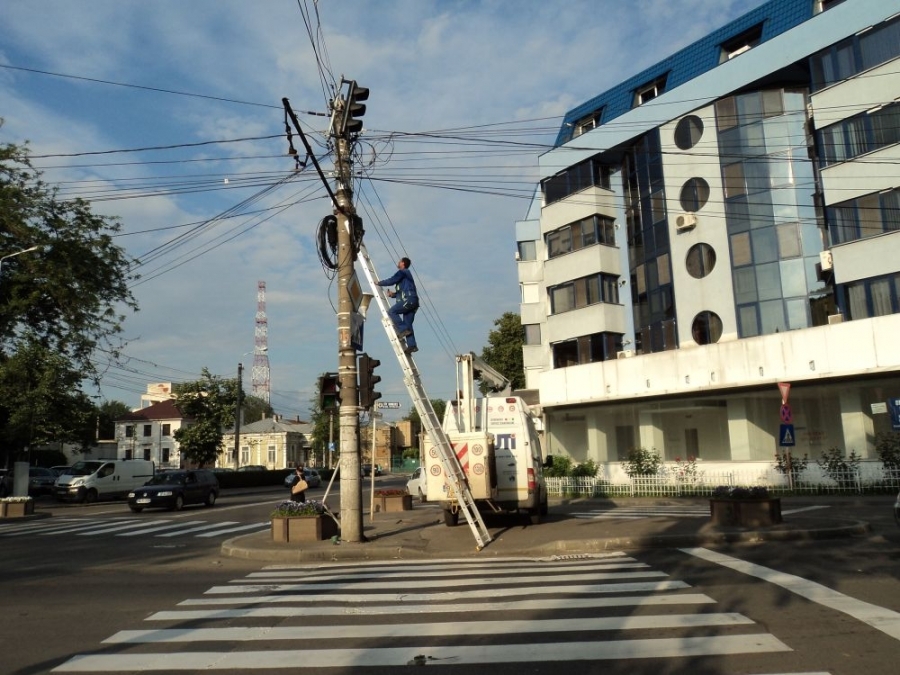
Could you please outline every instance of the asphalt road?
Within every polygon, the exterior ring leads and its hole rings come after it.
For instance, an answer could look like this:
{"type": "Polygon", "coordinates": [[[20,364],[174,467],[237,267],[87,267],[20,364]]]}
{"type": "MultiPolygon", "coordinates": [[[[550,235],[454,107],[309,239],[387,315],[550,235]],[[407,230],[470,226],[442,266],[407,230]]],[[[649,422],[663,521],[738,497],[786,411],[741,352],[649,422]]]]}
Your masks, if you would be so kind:
{"type": "MultiPolygon", "coordinates": [[[[0,528],[0,636],[0,672],[11,675],[46,673],[62,665],[72,672],[99,672],[93,665],[71,666],[76,654],[126,659],[119,672],[206,672],[206,667],[183,667],[188,655],[214,653],[223,659],[220,672],[257,673],[261,667],[284,671],[283,655],[314,673],[329,665],[333,672],[395,673],[413,654],[441,673],[507,674],[572,672],[613,674],[638,673],[816,673],[880,675],[897,672],[900,648],[900,533],[889,512],[844,504],[841,514],[871,522],[871,534],[853,539],[744,545],[711,549],[652,549],[628,553],[641,574],[684,585],[673,593],[705,596],[711,601],[684,613],[684,607],[640,608],[580,608],[575,605],[610,593],[580,595],[564,588],[576,566],[591,562],[572,560],[573,571],[555,569],[549,560],[503,572],[507,563],[468,561],[469,571],[451,572],[452,561],[433,561],[434,570],[389,563],[384,570],[362,568],[373,580],[354,581],[359,566],[307,568],[293,573],[303,576],[330,573],[352,598],[350,615],[317,617],[313,609],[329,605],[327,586],[303,586],[300,597],[274,606],[300,608],[296,617],[184,619],[165,624],[146,620],[158,613],[181,611],[182,603],[218,597],[253,574],[266,573],[266,564],[220,556],[221,536],[203,536],[236,521],[242,525],[263,522],[283,490],[223,495],[215,509],[189,508],[178,514],[164,511],[131,514],[122,502],[54,508],[52,518],[31,522],[46,529],[12,535],[0,528]],[[105,641],[123,631],[177,627],[183,639],[202,626],[215,630],[256,626],[271,630],[299,630],[293,639],[241,642],[221,641],[211,632],[189,643],[161,641],[147,645],[105,641]],[[450,593],[483,588],[486,597],[463,601],[465,611],[401,615],[376,613],[373,594],[394,593],[406,600],[421,591],[417,584],[450,593]],[[744,617],[734,625],[696,625],[638,630],[624,628],[588,629],[584,621],[652,618],[678,622],[682,613],[744,617]],[[492,609],[499,601],[557,600],[557,609],[492,609]],[[502,634],[455,637],[456,633],[478,621],[493,622],[502,634]],[[758,643],[759,653],[712,653],[748,641],[758,643]],[[162,538],[195,520],[213,528],[162,538]],[[369,635],[395,623],[405,626],[399,636],[378,638],[369,635]],[[125,537],[131,524],[174,528],[125,537]],[[303,637],[317,626],[335,624],[327,640],[303,637]],[[464,662],[472,654],[496,654],[497,663],[464,662]],[[574,621],[570,629],[555,633],[551,621],[574,621]],[[426,627],[433,622],[444,636],[428,636],[426,627]],[[488,574],[500,575],[485,588],[477,585],[488,574]],[[255,662],[243,664],[238,657],[249,649],[255,662]],[[78,530],[63,531],[70,522],[81,523],[78,530]],[[84,530],[82,520],[101,523],[84,530]],[[376,665],[398,657],[403,663],[376,665]]],[[[234,607],[245,607],[237,594],[234,607]]],[[[646,592],[655,598],[667,592],[646,592]]]]}

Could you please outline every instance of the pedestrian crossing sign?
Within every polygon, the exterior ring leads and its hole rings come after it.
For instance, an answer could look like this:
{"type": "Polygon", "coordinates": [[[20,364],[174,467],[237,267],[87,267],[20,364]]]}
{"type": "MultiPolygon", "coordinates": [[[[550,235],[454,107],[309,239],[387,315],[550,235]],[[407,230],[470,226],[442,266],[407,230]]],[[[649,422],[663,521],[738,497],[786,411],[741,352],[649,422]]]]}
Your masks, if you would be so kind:
{"type": "Polygon", "coordinates": [[[780,424],[779,445],[782,446],[795,446],[795,439],[794,424],[780,424]]]}

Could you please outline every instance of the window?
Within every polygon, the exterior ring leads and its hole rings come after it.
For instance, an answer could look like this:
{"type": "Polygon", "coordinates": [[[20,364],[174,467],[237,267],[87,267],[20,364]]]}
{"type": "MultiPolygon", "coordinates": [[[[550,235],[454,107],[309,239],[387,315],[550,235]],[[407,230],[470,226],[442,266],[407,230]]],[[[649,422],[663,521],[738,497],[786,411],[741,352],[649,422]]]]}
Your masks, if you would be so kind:
{"type": "Polygon", "coordinates": [[[540,324],[523,324],[524,334],[524,345],[541,345],[541,329],[540,324]]]}
{"type": "Polygon", "coordinates": [[[532,261],[537,259],[536,248],[536,241],[520,241],[517,248],[518,260],[523,261],[532,261]]]}
{"type": "Polygon", "coordinates": [[[546,235],[546,243],[549,259],[589,246],[599,243],[611,246],[615,245],[615,224],[613,219],[598,215],[594,215],[567,225],[546,235]]]}
{"type": "Polygon", "coordinates": [[[534,283],[523,283],[521,286],[521,302],[524,304],[536,303],[540,301],[539,290],[538,284],[534,283]]]}
{"type": "Polygon", "coordinates": [[[622,344],[623,334],[602,332],[588,335],[581,336],[552,345],[553,363],[554,368],[561,368],[581,364],[600,362],[617,358],[617,353],[622,350],[622,344]]]}
{"type": "Polygon", "coordinates": [[[143,426],[143,436],[146,437],[150,437],[152,434],[152,425],[148,424],[144,425],[143,426]]]}
{"type": "Polygon", "coordinates": [[[167,423],[163,424],[162,425],[162,436],[166,437],[171,436],[171,424],[167,423]]]}
{"type": "Polygon", "coordinates": [[[683,210],[687,212],[697,212],[707,203],[710,193],[710,189],[708,183],[703,178],[694,177],[685,182],[681,190],[680,197],[680,203],[683,210]]]}
{"type": "Polygon", "coordinates": [[[692,246],[688,251],[686,258],[686,269],[691,276],[698,279],[704,278],[714,269],[716,261],[715,251],[712,247],[705,243],[700,243],[692,246]]]}
{"type": "Polygon", "coordinates": [[[712,344],[717,342],[721,337],[723,328],[720,317],[713,312],[706,311],[698,314],[695,318],[692,324],[692,336],[695,342],[700,345],[712,344]]]}
{"type": "Polygon", "coordinates": [[[241,446],[241,456],[240,460],[242,465],[246,465],[250,463],[250,448],[247,446],[241,446]]]}
{"type": "Polygon", "coordinates": [[[583,117],[574,123],[573,137],[577,137],[595,128],[600,125],[602,114],[602,110],[592,112],[590,115],[583,117]]]}
{"type": "Polygon", "coordinates": [[[162,457],[161,459],[162,463],[167,464],[169,463],[170,459],[171,448],[167,447],[164,447],[161,449],[162,453],[162,457]]]}
{"type": "Polygon", "coordinates": [[[853,320],[881,316],[900,312],[900,274],[892,274],[849,283],[844,286],[843,291],[845,300],[844,305],[848,310],[849,318],[853,320]]]}
{"type": "Polygon", "coordinates": [[[577,279],[548,289],[550,296],[552,314],[557,314],[599,303],[619,304],[618,277],[602,273],[577,279]]]}
{"type": "MultiPolygon", "coordinates": [[[[847,39],[817,53],[810,57],[810,67],[814,91],[819,90],[900,56],[900,19],[895,19],[856,36],[847,39]]],[[[838,1],[822,0],[824,10],[838,1]]]]}
{"type": "Polygon", "coordinates": [[[880,193],[873,193],[826,208],[826,216],[831,244],[844,243],[879,234],[900,229],[900,188],[880,193]]]}
{"type": "Polygon", "coordinates": [[[720,47],[720,57],[719,62],[723,63],[757,46],[761,42],[763,24],[761,23],[722,43],[720,47]]]}
{"type": "Polygon", "coordinates": [[[635,90],[633,108],[642,105],[654,99],[665,92],[666,76],[663,76],[640,87],[635,90]]]}
{"type": "Polygon", "coordinates": [[[591,186],[601,187],[607,189],[611,189],[611,179],[612,167],[605,165],[594,159],[589,159],[560,172],[554,176],[543,180],[541,184],[544,197],[545,206],[591,186]]]}
{"type": "Polygon", "coordinates": [[[677,147],[682,150],[687,150],[693,148],[702,137],[704,127],[702,119],[695,115],[688,115],[679,120],[674,132],[674,141],[677,147]]]}
{"type": "Polygon", "coordinates": [[[276,453],[276,445],[268,445],[267,452],[268,458],[267,460],[270,465],[274,466],[277,458],[276,453]]]}
{"type": "Polygon", "coordinates": [[[125,436],[126,438],[130,438],[134,437],[134,430],[135,430],[133,425],[126,425],[125,428],[125,436]]]}

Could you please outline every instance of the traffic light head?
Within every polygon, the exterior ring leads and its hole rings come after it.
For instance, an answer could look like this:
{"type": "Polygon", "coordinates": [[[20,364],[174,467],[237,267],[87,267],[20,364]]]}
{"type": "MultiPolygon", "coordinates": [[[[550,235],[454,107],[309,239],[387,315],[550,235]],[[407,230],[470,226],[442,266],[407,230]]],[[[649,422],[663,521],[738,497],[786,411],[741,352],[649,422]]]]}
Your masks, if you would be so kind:
{"type": "Polygon", "coordinates": [[[366,106],[361,102],[367,100],[369,96],[369,88],[357,86],[356,81],[350,81],[348,91],[344,105],[341,127],[342,134],[356,134],[362,131],[363,124],[360,118],[364,116],[366,111],[366,106]]]}
{"type": "Polygon", "coordinates": [[[381,364],[380,360],[374,359],[363,353],[359,359],[359,390],[360,406],[365,409],[369,409],[373,407],[375,403],[383,394],[374,390],[375,385],[381,381],[381,377],[374,374],[375,369],[381,364]]]}
{"type": "Polygon", "coordinates": [[[325,373],[319,377],[319,406],[322,411],[337,410],[340,406],[341,399],[340,394],[340,381],[337,373],[325,373]]]}

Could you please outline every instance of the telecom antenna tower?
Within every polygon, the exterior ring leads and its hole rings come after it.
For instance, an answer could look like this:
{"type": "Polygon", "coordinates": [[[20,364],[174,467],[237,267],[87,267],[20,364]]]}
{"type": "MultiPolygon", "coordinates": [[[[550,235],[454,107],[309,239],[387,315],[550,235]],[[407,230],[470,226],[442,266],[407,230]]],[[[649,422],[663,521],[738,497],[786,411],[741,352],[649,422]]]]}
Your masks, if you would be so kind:
{"type": "Polygon", "coordinates": [[[255,341],[253,365],[251,373],[252,389],[252,395],[263,400],[268,404],[270,403],[270,368],[269,364],[267,338],[268,331],[266,309],[266,281],[259,281],[257,295],[257,311],[255,321],[255,341]]]}

